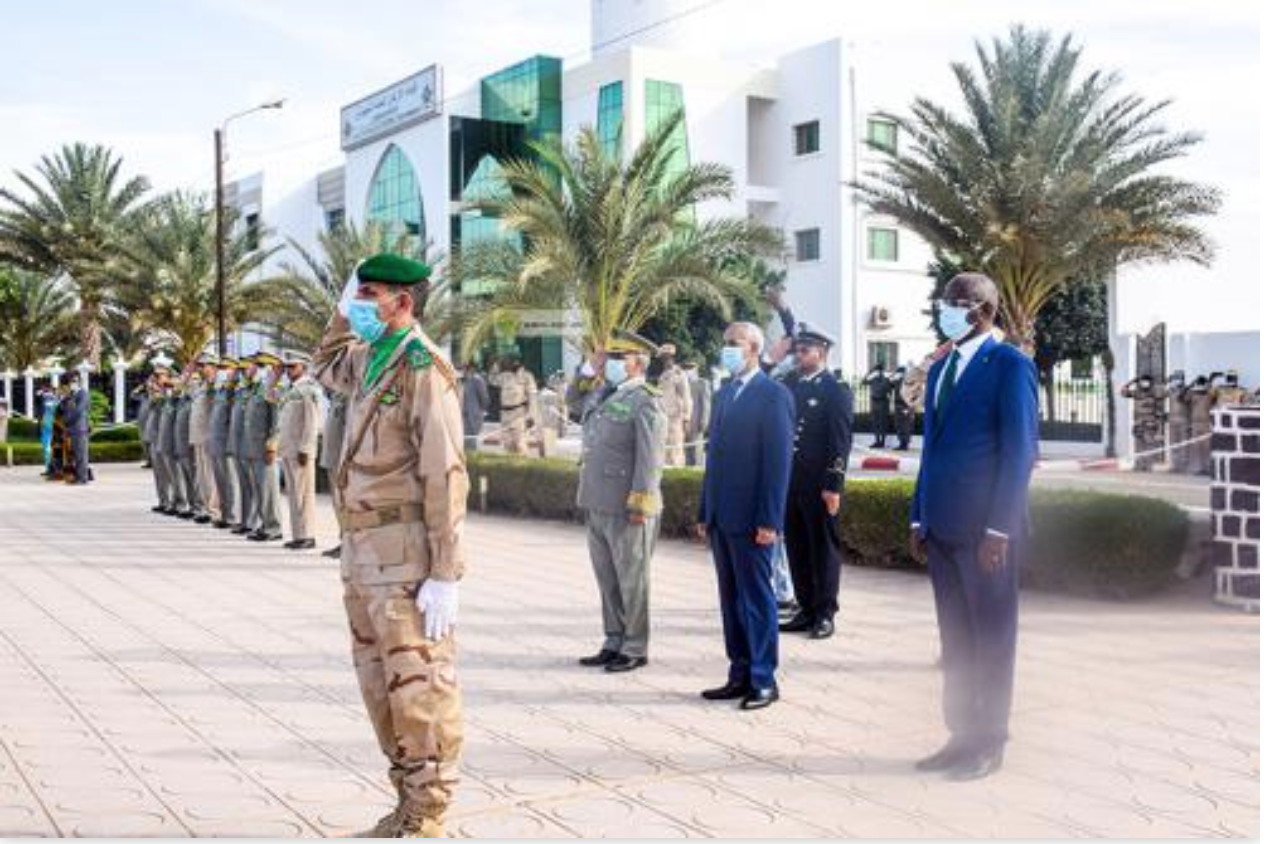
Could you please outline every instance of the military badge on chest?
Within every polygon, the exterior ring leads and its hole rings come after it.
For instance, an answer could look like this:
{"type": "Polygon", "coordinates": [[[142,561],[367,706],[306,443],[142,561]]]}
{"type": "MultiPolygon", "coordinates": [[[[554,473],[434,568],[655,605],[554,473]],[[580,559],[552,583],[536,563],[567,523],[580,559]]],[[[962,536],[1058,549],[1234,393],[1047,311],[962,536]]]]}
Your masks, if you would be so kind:
{"type": "Polygon", "coordinates": [[[379,397],[379,404],[389,407],[396,405],[400,402],[401,397],[401,393],[399,385],[393,384],[381,393],[379,397]]]}

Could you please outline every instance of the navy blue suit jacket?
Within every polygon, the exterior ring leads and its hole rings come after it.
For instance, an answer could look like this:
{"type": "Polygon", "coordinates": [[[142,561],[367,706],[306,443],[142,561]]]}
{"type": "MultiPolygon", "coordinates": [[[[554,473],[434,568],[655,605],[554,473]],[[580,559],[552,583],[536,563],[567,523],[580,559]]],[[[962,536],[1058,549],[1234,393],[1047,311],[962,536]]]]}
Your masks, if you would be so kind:
{"type": "Polygon", "coordinates": [[[758,370],[735,399],[735,380],[726,383],[714,398],[708,435],[706,467],[700,501],[699,522],[727,533],[753,533],[760,526],[782,531],[791,470],[794,421],[794,405],[790,391],[758,370]]]}
{"type": "Polygon", "coordinates": [[[930,533],[946,541],[977,543],[988,528],[1016,538],[1028,532],[1028,489],[1031,473],[1038,454],[1038,393],[1036,369],[1032,361],[1018,349],[989,337],[985,340],[955,384],[939,424],[936,420],[935,393],[948,358],[938,361],[929,371],[925,401],[923,450],[911,517],[923,535],[930,533]]]}

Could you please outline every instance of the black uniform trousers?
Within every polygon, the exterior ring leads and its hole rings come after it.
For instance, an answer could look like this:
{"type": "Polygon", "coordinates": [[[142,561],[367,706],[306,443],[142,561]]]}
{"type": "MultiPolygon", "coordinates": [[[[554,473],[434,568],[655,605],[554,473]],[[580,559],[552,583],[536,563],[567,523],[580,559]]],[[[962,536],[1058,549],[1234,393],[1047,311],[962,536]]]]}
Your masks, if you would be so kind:
{"type": "Polygon", "coordinates": [[[1018,553],[1016,539],[1009,541],[1006,566],[996,574],[984,571],[977,561],[977,543],[945,542],[930,534],[927,540],[928,560],[940,633],[943,664],[943,716],[956,742],[981,751],[1001,747],[1007,740],[1012,698],[1018,615],[1018,553]]]}
{"type": "Polygon", "coordinates": [[[841,556],[838,517],[829,515],[820,489],[802,492],[793,490],[789,495],[785,518],[784,537],[797,604],[814,622],[833,619],[838,610],[838,596],[842,561],[841,556]]]}

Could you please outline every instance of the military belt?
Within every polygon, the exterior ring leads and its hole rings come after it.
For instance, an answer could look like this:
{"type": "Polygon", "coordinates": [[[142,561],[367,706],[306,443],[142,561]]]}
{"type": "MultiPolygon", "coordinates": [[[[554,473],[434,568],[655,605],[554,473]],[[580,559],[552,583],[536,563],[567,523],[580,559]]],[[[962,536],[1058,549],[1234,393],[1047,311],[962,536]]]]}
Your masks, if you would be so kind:
{"type": "Polygon", "coordinates": [[[352,511],[341,507],[337,512],[340,525],[344,531],[371,529],[384,526],[422,521],[424,516],[423,504],[417,503],[408,503],[400,505],[364,511],[352,511]]]}
{"type": "Polygon", "coordinates": [[[527,406],[529,402],[526,400],[522,402],[514,405],[510,405],[504,406],[500,409],[503,411],[517,410],[518,409],[527,406]]]}

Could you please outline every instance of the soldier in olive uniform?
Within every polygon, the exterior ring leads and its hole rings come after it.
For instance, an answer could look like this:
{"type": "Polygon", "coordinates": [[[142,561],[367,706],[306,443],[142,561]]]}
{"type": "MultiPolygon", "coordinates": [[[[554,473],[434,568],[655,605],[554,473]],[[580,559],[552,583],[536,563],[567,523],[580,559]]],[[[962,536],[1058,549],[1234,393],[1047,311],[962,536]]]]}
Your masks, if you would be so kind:
{"type": "Polygon", "coordinates": [[[914,429],[915,415],[915,406],[906,401],[905,394],[903,389],[908,371],[907,367],[903,365],[895,369],[891,379],[893,398],[895,431],[898,441],[897,450],[908,450],[914,429]]]}
{"type": "Polygon", "coordinates": [[[280,454],[288,497],[292,538],[284,547],[294,550],[314,549],[316,460],[321,423],[321,388],[308,372],[311,358],[304,354],[290,351],[284,358],[289,385],[281,396],[278,422],[280,454]]]}
{"type": "Polygon", "coordinates": [[[220,514],[214,524],[217,529],[228,529],[241,523],[240,499],[237,474],[230,451],[230,425],[233,412],[235,385],[239,363],[234,358],[223,358],[218,363],[212,393],[205,442],[205,451],[211,464],[220,514]]]}
{"type": "Polygon", "coordinates": [[[244,456],[245,440],[245,414],[250,395],[254,388],[258,366],[252,357],[241,358],[233,388],[228,436],[226,443],[228,463],[235,477],[239,500],[239,522],[232,527],[232,534],[247,535],[253,532],[258,525],[258,502],[254,494],[252,480],[248,473],[244,456]]]}
{"type": "Polygon", "coordinates": [[[1190,436],[1195,441],[1190,445],[1188,469],[1195,474],[1207,475],[1212,473],[1212,451],[1211,446],[1212,414],[1216,396],[1210,377],[1201,375],[1186,387],[1183,397],[1189,410],[1191,421],[1190,436]]]}
{"type": "Polygon", "coordinates": [[[153,472],[158,502],[152,509],[154,512],[167,513],[172,509],[173,493],[166,462],[158,453],[157,443],[161,427],[162,406],[166,398],[166,381],[171,360],[161,355],[152,360],[153,371],[147,380],[145,387],[148,397],[145,424],[141,437],[148,445],[147,450],[153,472]]]}
{"type": "MultiPolygon", "coordinates": [[[[346,421],[346,397],[334,390],[326,389],[328,408],[321,437],[319,466],[326,472],[332,502],[337,513],[341,503],[338,488],[334,481],[341,457],[346,421]]],[[[341,544],[322,552],[323,557],[337,559],[341,558],[341,544]]]]}
{"type": "Polygon", "coordinates": [[[536,409],[537,387],[534,376],[524,368],[518,351],[507,354],[503,369],[497,374],[495,382],[500,391],[500,411],[501,437],[507,453],[514,455],[528,454],[527,443],[529,427],[536,423],[536,409]]]}
{"type": "Polygon", "coordinates": [[[649,634],[649,566],[658,533],[661,509],[660,480],[664,458],[665,413],[657,390],[646,383],[645,373],[656,345],[632,332],[619,332],[606,346],[605,381],[615,388],[597,407],[584,424],[582,465],[577,504],[586,512],[589,551],[601,599],[605,638],[598,653],[580,659],[582,666],[602,666],[608,672],[627,672],[646,665],[649,634]]]}
{"type": "Polygon", "coordinates": [[[258,519],[256,529],[246,536],[253,541],[276,541],[282,538],[280,518],[280,488],[278,460],[278,383],[280,376],[281,359],[270,353],[260,352],[254,357],[258,367],[254,388],[248,393],[243,422],[243,458],[258,519]]]}
{"type": "Polygon", "coordinates": [[[802,323],[794,342],[798,370],[784,382],[795,400],[796,423],[785,527],[786,548],[799,612],[779,627],[783,632],[809,632],[812,639],[826,639],[834,634],[842,558],[838,523],[845,477],[852,445],[853,399],[851,392],[837,381],[826,368],[828,351],[834,341],[828,335],[802,323]]]}
{"type": "Polygon", "coordinates": [[[183,519],[195,519],[203,515],[204,506],[197,478],[195,456],[190,442],[191,420],[193,405],[193,394],[200,378],[194,366],[190,365],[186,369],[180,381],[174,420],[171,452],[185,495],[187,508],[177,515],[183,519]]]}
{"type": "Polygon", "coordinates": [[[658,382],[658,387],[661,394],[661,403],[667,419],[665,462],[667,466],[684,466],[686,461],[684,448],[687,432],[693,413],[693,397],[686,373],[676,365],[676,346],[667,343],[661,350],[663,369],[658,382]]]}
{"type": "Polygon", "coordinates": [[[874,439],[870,446],[872,448],[885,448],[890,425],[892,384],[882,364],[876,364],[862,381],[869,387],[870,420],[874,439]]]}
{"type": "Polygon", "coordinates": [[[452,796],[463,739],[462,704],[455,668],[455,626],[459,602],[459,584],[466,565],[462,536],[468,491],[459,390],[453,367],[414,321],[413,312],[431,268],[398,255],[382,254],[362,262],[347,287],[314,359],[316,376],[323,385],[348,397],[346,444],[335,480],[339,489],[344,601],[351,629],[353,659],[365,704],[399,797],[397,807],[368,832],[368,836],[443,837],[444,817],[452,796]]]}

